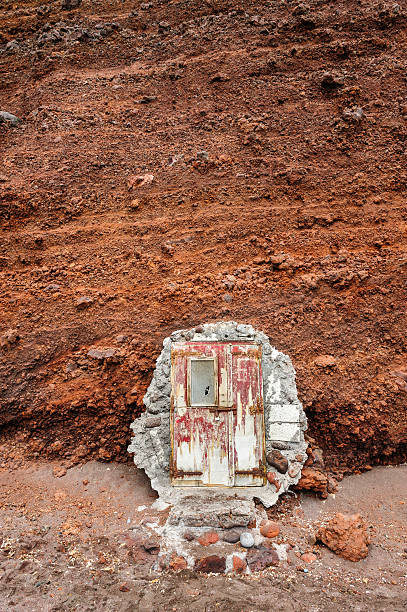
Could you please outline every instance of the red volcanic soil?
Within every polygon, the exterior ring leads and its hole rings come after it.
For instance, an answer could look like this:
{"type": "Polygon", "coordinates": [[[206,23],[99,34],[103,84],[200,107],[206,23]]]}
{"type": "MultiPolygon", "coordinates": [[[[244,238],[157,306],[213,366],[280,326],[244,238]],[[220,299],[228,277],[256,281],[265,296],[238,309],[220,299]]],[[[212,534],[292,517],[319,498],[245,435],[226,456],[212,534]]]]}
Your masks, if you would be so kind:
{"type": "Polygon", "coordinates": [[[0,422],[2,467],[33,458],[60,458],[68,464],[91,458],[126,461],[130,422],[143,410],[142,400],[164,339],[172,330],[226,318],[252,324],[268,334],[274,346],[291,356],[297,372],[299,392],[309,419],[309,427],[331,470],[359,470],[369,465],[407,460],[406,395],[390,374],[406,365],[407,204],[406,8],[403,3],[314,0],[307,2],[217,0],[160,2],[84,1],[75,11],[62,10],[60,1],[27,0],[17,3],[5,0],[0,11],[0,108],[22,119],[17,127],[0,122],[0,221],[0,422]]]}

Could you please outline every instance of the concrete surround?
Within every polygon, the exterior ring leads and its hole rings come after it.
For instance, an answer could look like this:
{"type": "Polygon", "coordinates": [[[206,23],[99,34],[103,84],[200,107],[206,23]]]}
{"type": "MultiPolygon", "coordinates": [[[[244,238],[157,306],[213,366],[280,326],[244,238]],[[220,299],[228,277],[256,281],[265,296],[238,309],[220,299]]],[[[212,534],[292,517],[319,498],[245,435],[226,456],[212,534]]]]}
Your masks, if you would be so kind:
{"type": "Polygon", "coordinates": [[[153,378],[144,398],[146,411],[131,424],[134,436],[128,448],[129,452],[134,454],[134,461],[137,467],[144,469],[151,481],[151,485],[158,493],[161,501],[175,506],[180,501],[193,496],[207,500],[214,496],[222,499],[225,504],[233,499],[260,500],[266,508],[272,506],[281,494],[300,479],[302,467],[306,459],[307,443],[304,438],[307,422],[302,406],[298,399],[295,381],[295,371],[290,358],[270,345],[268,337],[251,326],[230,321],[205,324],[192,329],[175,331],[163,343],[163,349],[157,361],[153,378]],[[280,452],[288,461],[287,473],[281,473],[271,465],[267,464],[267,470],[272,473],[271,482],[261,487],[214,488],[210,487],[173,487],[170,482],[169,469],[171,448],[170,433],[170,393],[171,343],[177,341],[249,341],[262,345],[262,357],[264,409],[266,448],[266,455],[274,450],[280,452]]]}

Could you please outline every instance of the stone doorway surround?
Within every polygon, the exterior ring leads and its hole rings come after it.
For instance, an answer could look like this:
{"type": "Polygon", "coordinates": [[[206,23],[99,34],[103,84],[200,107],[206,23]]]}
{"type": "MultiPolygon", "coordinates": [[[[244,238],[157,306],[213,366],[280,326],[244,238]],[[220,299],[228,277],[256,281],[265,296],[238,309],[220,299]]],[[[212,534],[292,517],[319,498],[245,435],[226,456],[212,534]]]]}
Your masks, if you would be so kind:
{"type": "Polygon", "coordinates": [[[271,346],[268,337],[251,326],[230,321],[204,324],[188,330],[175,331],[163,343],[163,349],[157,361],[153,378],[144,398],[146,411],[131,424],[134,436],[128,450],[133,454],[136,466],[144,470],[151,481],[151,485],[158,493],[161,501],[174,506],[172,520],[177,522],[176,516],[185,524],[189,522],[186,515],[182,519],[177,508],[183,500],[206,503],[212,498],[216,497],[216,506],[223,503],[226,510],[229,505],[235,509],[237,499],[251,502],[246,511],[250,514],[254,499],[261,501],[265,507],[270,507],[276,502],[279,496],[299,481],[303,465],[307,457],[306,453],[307,443],[304,438],[307,422],[302,406],[298,399],[295,380],[295,370],[289,357],[271,346]],[[182,341],[223,341],[249,341],[262,346],[263,389],[267,472],[267,481],[265,485],[256,487],[175,487],[171,485],[169,469],[171,452],[170,423],[171,370],[171,343],[182,341]]]}

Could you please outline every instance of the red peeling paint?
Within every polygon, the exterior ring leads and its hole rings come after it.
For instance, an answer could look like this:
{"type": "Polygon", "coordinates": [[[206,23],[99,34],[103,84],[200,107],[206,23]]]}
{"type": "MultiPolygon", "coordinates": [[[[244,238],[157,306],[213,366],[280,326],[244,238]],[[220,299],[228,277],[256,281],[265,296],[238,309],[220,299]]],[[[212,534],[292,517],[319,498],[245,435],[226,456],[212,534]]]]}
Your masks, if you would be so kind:
{"type": "Polygon", "coordinates": [[[264,438],[261,361],[260,347],[249,343],[233,342],[179,342],[172,345],[172,403],[173,407],[171,416],[172,430],[172,464],[177,475],[175,485],[190,481],[194,484],[225,484],[227,478],[226,486],[241,485],[263,485],[264,438]],[[215,360],[217,380],[213,383],[216,391],[215,406],[190,406],[190,398],[188,360],[192,358],[211,358],[215,360]],[[227,460],[226,475],[224,461],[227,460]],[[227,384],[221,384],[226,380],[227,384]]]}

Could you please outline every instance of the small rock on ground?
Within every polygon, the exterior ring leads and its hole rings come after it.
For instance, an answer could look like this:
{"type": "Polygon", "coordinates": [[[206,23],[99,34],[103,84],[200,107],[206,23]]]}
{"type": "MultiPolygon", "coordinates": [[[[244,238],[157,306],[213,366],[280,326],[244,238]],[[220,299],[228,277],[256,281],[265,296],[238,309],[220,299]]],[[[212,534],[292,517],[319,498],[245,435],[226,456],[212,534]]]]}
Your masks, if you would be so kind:
{"type": "Polygon", "coordinates": [[[316,534],[316,539],[322,542],[335,553],[345,559],[356,562],[366,557],[368,553],[368,547],[370,539],[366,523],[359,513],[350,515],[340,513],[336,513],[326,525],[321,527],[316,534]]]}

